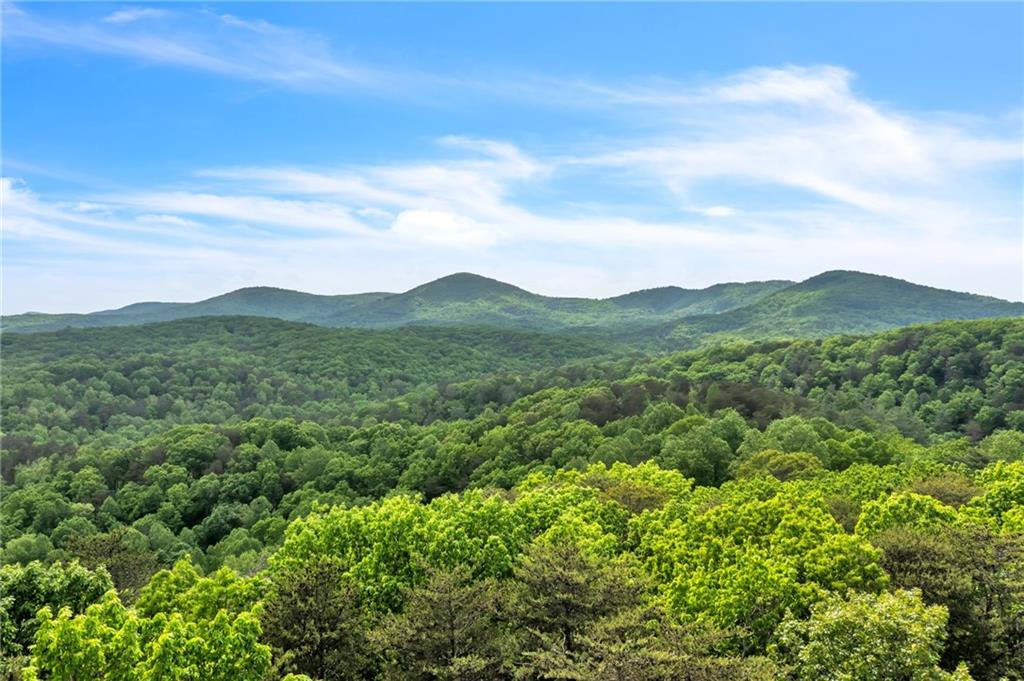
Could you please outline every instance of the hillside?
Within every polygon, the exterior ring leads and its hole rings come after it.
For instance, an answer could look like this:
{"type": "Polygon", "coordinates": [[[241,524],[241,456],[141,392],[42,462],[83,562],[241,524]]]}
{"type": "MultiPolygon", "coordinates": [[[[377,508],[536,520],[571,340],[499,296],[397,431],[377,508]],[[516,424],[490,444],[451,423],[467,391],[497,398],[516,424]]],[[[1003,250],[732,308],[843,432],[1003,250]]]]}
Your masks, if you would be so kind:
{"type": "Polygon", "coordinates": [[[144,324],[207,316],[258,316],[330,326],[330,318],[350,309],[390,295],[383,293],[372,293],[332,296],[324,296],[270,287],[252,287],[241,289],[195,303],[175,303],[149,302],[137,303],[113,310],[105,310],[89,314],[50,314],[32,313],[3,317],[4,330],[30,332],[53,331],[68,328],[87,328],[144,324]]]}
{"type": "Polygon", "coordinates": [[[620,334],[619,339],[667,349],[695,346],[729,338],[770,339],[820,337],[838,334],[864,334],[907,325],[947,320],[964,320],[1024,315],[1024,303],[1009,302],[995,298],[928,287],[889,277],[849,271],[832,271],[821,274],[768,295],[751,304],[713,315],[695,316],[638,331],[636,335],[620,334]]]}
{"type": "Polygon", "coordinates": [[[724,311],[753,302],[792,283],[779,281],[722,284],[698,290],[669,287],[637,292],[609,299],[565,298],[541,296],[502,282],[468,273],[457,273],[419,286],[403,293],[373,293],[325,296],[267,287],[246,288],[194,303],[141,303],[89,314],[53,314],[30,313],[3,317],[4,330],[23,332],[52,331],[67,328],[134,325],[201,316],[258,316],[305,322],[330,327],[384,328],[411,325],[451,326],[489,326],[550,331],[584,328],[611,328],[639,323],[649,324],[692,315],[724,311]]]}

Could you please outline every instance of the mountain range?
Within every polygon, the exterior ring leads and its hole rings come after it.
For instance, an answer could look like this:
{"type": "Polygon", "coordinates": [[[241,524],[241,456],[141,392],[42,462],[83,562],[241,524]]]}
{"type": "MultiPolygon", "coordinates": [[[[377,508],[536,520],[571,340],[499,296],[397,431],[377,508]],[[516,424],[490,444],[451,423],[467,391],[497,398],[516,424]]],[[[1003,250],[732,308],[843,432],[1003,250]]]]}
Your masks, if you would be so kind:
{"type": "Polygon", "coordinates": [[[244,288],[194,303],[145,302],[88,314],[51,314],[30,313],[3,318],[8,331],[42,331],[73,327],[122,326],[204,316],[257,316],[304,322],[329,327],[385,328],[412,325],[448,326],[474,325],[549,331],[584,328],[612,327],[631,322],[654,323],[700,314],[714,314],[741,307],[793,284],[787,281],[718,284],[702,290],[667,287],[645,290],[605,299],[549,297],[535,294],[507,283],[469,273],[456,273],[399,293],[366,293],[347,295],[319,295],[269,287],[244,288]]]}
{"type": "Polygon", "coordinates": [[[850,271],[829,271],[800,282],[782,280],[719,284],[703,289],[686,289],[672,286],[643,290],[605,299],[547,297],[499,281],[469,273],[453,274],[400,293],[377,292],[348,295],[318,295],[270,287],[245,288],[194,303],[145,302],[88,314],[55,314],[29,313],[2,318],[4,330],[14,332],[43,332],[66,328],[135,325],[206,316],[256,316],[303,322],[326,327],[384,328],[410,326],[478,326],[537,331],[584,333],[656,347],[688,347],[710,339],[814,337],[844,333],[865,333],[909,324],[946,320],[1024,315],[1024,303],[918,285],[895,278],[850,271]]]}

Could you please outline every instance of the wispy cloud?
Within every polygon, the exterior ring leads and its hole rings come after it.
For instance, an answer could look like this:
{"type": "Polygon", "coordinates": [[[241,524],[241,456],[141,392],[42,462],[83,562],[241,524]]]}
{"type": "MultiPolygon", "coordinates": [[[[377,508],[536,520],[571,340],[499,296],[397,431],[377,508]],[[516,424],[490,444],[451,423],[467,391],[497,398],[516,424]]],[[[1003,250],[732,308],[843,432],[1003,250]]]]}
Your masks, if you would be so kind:
{"type": "Polygon", "coordinates": [[[164,221],[175,214],[210,218],[253,226],[263,225],[292,230],[320,230],[341,234],[368,236],[373,233],[354,217],[347,207],[330,202],[289,200],[264,196],[175,191],[171,192],[152,192],[111,196],[105,199],[112,205],[146,211],[164,213],[164,221]]]}
{"type": "Polygon", "coordinates": [[[37,43],[98,53],[119,55],[148,62],[192,69],[299,90],[323,90],[347,86],[368,86],[383,80],[383,76],[361,66],[349,63],[335,54],[327,41],[314,33],[279,26],[263,21],[253,22],[210,11],[172,11],[149,7],[127,7],[95,20],[70,22],[46,18],[12,5],[3,7],[3,33],[5,41],[37,43]]]}
{"type": "MultiPolygon", "coordinates": [[[[831,268],[853,268],[899,276],[934,285],[1021,299],[1021,190],[1004,179],[1023,159],[1019,123],[897,110],[859,95],[854,74],[833,65],[751,69],[694,85],[654,80],[643,86],[567,83],[563,87],[623,116],[643,115],[647,132],[579,142],[550,140],[539,150],[501,140],[462,136],[441,136],[436,152],[418,160],[318,167],[287,165],[205,168],[166,187],[140,187],[127,191],[41,198],[7,179],[3,188],[14,196],[4,215],[15,226],[4,237],[46,251],[46,244],[139,255],[164,271],[203,273],[195,279],[232,285],[273,284],[328,292],[379,289],[383,280],[408,285],[458,269],[479,271],[549,294],[612,294],[655,284],[707,285],[716,281],[804,277],[831,268]]],[[[112,49],[238,75],[254,69],[248,50],[175,38],[156,50],[139,32],[112,49]]],[[[266,24],[211,14],[226,29],[273,41],[272,55],[298,37],[266,24]]],[[[328,48],[304,45],[305,52],[273,67],[282,80],[307,58],[317,64],[310,82],[330,81],[333,70],[317,59],[328,48]]],[[[59,33],[47,26],[48,41],[91,46],[102,38],[59,33]]],[[[180,288],[196,298],[216,291],[180,288]]]]}
{"type": "Polygon", "coordinates": [[[168,10],[152,7],[126,7],[115,11],[103,18],[103,22],[114,24],[124,24],[149,19],[158,19],[166,17],[171,14],[168,10]]]}
{"type": "Polygon", "coordinates": [[[1009,134],[978,133],[949,124],[884,109],[856,95],[852,88],[853,75],[845,70],[827,66],[814,68],[753,69],[725,79],[724,83],[691,91],[621,96],[667,108],[666,114],[679,122],[645,143],[634,140],[617,149],[576,159],[576,163],[631,172],[655,181],[684,198],[709,181],[741,180],[796,189],[871,213],[909,221],[946,222],[952,213],[962,213],[963,183],[974,171],[1021,160],[1021,139],[1009,134]]]}

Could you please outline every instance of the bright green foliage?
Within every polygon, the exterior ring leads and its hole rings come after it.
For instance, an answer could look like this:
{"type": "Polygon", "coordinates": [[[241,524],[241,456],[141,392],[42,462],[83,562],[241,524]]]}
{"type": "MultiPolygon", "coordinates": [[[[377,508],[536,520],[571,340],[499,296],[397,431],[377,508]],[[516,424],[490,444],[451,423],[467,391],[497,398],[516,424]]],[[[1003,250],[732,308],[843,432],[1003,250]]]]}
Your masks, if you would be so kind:
{"type": "Polygon", "coordinates": [[[231,614],[237,614],[251,610],[266,591],[266,581],[264,577],[244,578],[228,568],[222,568],[203,578],[188,561],[181,560],[171,569],[158,572],[141,591],[135,606],[141,616],[154,617],[163,612],[176,612],[196,621],[213,618],[219,611],[224,610],[231,614]]]}
{"type": "Polygon", "coordinates": [[[257,617],[250,609],[237,612],[221,609],[212,614],[206,612],[210,599],[200,598],[203,603],[195,606],[182,596],[191,592],[210,594],[221,590],[219,586],[196,590],[197,584],[184,588],[165,582],[156,589],[165,591],[170,599],[178,599],[176,605],[150,616],[140,609],[124,607],[114,591],[109,591],[100,603],[88,607],[84,614],[76,615],[68,608],[62,608],[55,616],[49,606],[41,610],[30,665],[25,672],[25,678],[106,679],[113,681],[154,681],[168,679],[195,681],[261,681],[270,667],[270,649],[259,642],[261,631],[257,617]]]}
{"type": "Polygon", "coordinates": [[[725,499],[708,509],[696,499],[684,508],[673,508],[665,518],[642,518],[639,552],[658,579],[673,611],[727,628],[738,628],[741,634],[737,642],[745,647],[763,645],[787,610],[803,612],[826,592],[853,589],[876,591],[885,584],[885,576],[877,562],[881,554],[864,541],[846,534],[819,499],[780,493],[765,500],[756,498],[745,500],[743,487],[732,487],[739,499],[732,501],[725,499]]]}
{"type": "Polygon", "coordinates": [[[408,497],[398,496],[364,507],[345,509],[337,507],[324,514],[297,521],[290,526],[283,546],[273,559],[274,570],[286,570],[320,556],[335,556],[351,577],[367,609],[382,611],[398,607],[403,590],[421,581],[427,567],[448,567],[466,563],[477,576],[505,575],[511,571],[512,557],[525,537],[511,506],[497,498],[473,493],[461,497],[445,496],[426,506],[408,497]]]}
{"type": "Polygon", "coordinates": [[[1000,461],[978,473],[978,479],[984,490],[982,494],[970,500],[964,509],[964,514],[972,518],[977,518],[991,523],[998,527],[1004,525],[1004,516],[1009,516],[1006,528],[1008,532],[1019,532],[1019,509],[1024,506],[1024,461],[1015,461],[1009,464],[1000,461]]]}
{"type": "Polygon", "coordinates": [[[755,477],[770,475],[782,481],[797,479],[813,478],[823,471],[821,460],[816,455],[805,452],[780,452],[776,450],[767,449],[759,452],[740,463],[736,468],[736,478],[755,477]]]}
{"type": "Polygon", "coordinates": [[[621,550],[631,513],[659,504],[668,496],[689,490],[689,483],[677,475],[649,466],[634,469],[621,465],[610,468],[596,465],[583,474],[571,471],[551,477],[536,473],[515,489],[513,501],[477,492],[439,497],[428,504],[401,495],[367,506],[348,509],[336,507],[326,513],[299,520],[290,526],[283,546],[271,561],[276,569],[286,569],[318,556],[337,556],[353,580],[367,608],[381,611],[398,607],[402,591],[420,582],[427,568],[447,568],[466,564],[476,577],[508,577],[516,557],[532,536],[542,543],[559,544],[569,539],[588,546],[592,552],[608,556],[621,550]]]}
{"type": "Polygon", "coordinates": [[[947,615],[941,606],[925,606],[917,592],[898,591],[884,594],[851,594],[848,600],[834,594],[813,606],[808,620],[789,617],[782,624],[770,649],[775,657],[793,668],[793,677],[802,681],[874,681],[881,679],[916,681],[961,681],[971,679],[964,668],[950,674],[938,667],[947,615]]]}
{"type": "Polygon", "coordinates": [[[871,536],[892,528],[905,527],[920,529],[935,528],[955,522],[957,515],[955,510],[932,497],[909,492],[902,492],[883,499],[870,501],[865,504],[856,528],[856,534],[863,536],[871,536]]]}

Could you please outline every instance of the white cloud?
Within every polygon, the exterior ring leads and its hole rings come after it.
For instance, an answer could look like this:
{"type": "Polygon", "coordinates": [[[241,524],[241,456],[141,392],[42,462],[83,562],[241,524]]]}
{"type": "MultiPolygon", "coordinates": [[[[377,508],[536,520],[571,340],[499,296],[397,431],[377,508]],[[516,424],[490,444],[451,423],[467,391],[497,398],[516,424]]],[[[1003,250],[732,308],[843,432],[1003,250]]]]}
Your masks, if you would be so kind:
{"type": "Polygon", "coordinates": [[[737,211],[732,207],[720,205],[716,205],[700,209],[697,210],[708,218],[720,218],[729,217],[735,215],[737,211]]]}
{"type": "Polygon", "coordinates": [[[833,66],[811,67],[790,66],[783,68],[754,68],[739,73],[707,89],[694,99],[751,104],[778,103],[782,102],[796,104],[845,108],[850,98],[850,84],[854,76],[849,70],[833,66]]]}
{"type": "Polygon", "coordinates": [[[658,183],[687,200],[707,185],[734,186],[739,182],[778,189],[799,190],[817,198],[894,223],[902,229],[928,229],[943,234],[970,227],[978,218],[987,219],[991,206],[977,193],[985,174],[1021,161],[1022,141],[1011,134],[981,133],[924,116],[888,110],[857,95],[851,88],[852,74],[836,67],[753,69],[726,79],[720,84],[658,97],[649,91],[644,101],[657,102],[669,122],[676,113],[678,124],[667,123],[657,137],[647,140],[631,140],[599,153],[577,158],[573,162],[608,171],[625,172],[658,183]]]}
{"type": "MultiPolygon", "coordinates": [[[[168,227],[165,220],[149,225],[145,219],[124,219],[115,215],[111,207],[99,214],[81,213],[77,205],[46,201],[38,197],[20,179],[0,177],[0,203],[2,207],[2,235],[5,246],[26,247],[38,257],[67,256],[112,257],[134,262],[138,258],[152,258],[207,259],[216,253],[228,257],[235,241],[205,232],[182,233],[179,225],[168,227]]],[[[5,269],[12,265],[9,251],[5,255],[5,269]]]]}
{"type": "Polygon", "coordinates": [[[3,5],[4,43],[31,42],[119,56],[215,73],[240,79],[262,82],[299,90],[325,90],[346,86],[365,86],[381,83],[386,77],[369,69],[348,63],[338,57],[323,38],[310,32],[276,26],[267,22],[246,22],[230,15],[219,15],[209,11],[175,12],[152,8],[124,8],[98,21],[62,22],[48,19],[9,5],[3,5]],[[159,26],[144,20],[160,19],[159,26]]]}
{"type": "Polygon", "coordinates": [[[200,226],[200,223],[176,215],[160,214],[140,214],[135,219],[140,222],[162,225],[168,225],[185,228],[195,228],[200,226]]]}
{"type": "Polygon", "coordinates": [[[494,245],[498,240],[498,234],[493,226],[479,223],[468,217],[444,211],[415,209],[400,212],[391,227],[391,233],[401,238],[446,245],[461,248],[475,248],[494,245]]]}
{"type": "Polygon", "coordinates": [[[105,17],[103,21],[107,23],[120,24],[124,24],[149,19],[157,19],[169,16],[171,13],[166,10],[153,7],[126,7],[113,12],[105,17]]]}

